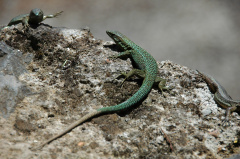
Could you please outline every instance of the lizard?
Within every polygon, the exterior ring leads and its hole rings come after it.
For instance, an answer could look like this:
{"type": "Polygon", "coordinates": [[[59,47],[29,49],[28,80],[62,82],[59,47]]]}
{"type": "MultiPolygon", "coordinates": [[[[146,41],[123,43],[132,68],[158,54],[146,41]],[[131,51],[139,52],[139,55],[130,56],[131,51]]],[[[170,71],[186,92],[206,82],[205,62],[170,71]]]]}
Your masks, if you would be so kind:
{"type": "Polygon", "coordinates": [[[103,114],[119,112],[127,109],[140,102],[145,99],[145,98],[150,92],[154,83],[158,83],[158,86],[161,91],[164,89],[168,90],[171,87],[165,87],[166,79],[163,79],[157,76],[158,70],[158,66],[155,59],[150,54],[121,33],[117,31],[106,31],[110,38],[112,38],[115,43],[124,51],[119,53],[118,55],[113,56],[109,57],[114,59],[119,58],[130,57],[135,64],[137,68],[133,69],[127,73],[122,73],[125,77],[122,83],[127,79],[134,75],[144,78],[142,85],[136,93],[124,102],[117,105],[107,107],[103,107],[95,110],[89,113],[81,118],[77,121],[76,121],[71,125],[63,131],[49,139],[35,149],[40,149],[45,145],[62,136],[77,126],[88,120],[92,118],[103,114]]]}
{"type": "Polygon", "coordinates": [[[215,79],[212,76],[204,74],[201,72],[197,70],[198,73],[203,79],[207,84],[210,90],[214,95],[214,99],[217,104],[223,108],[226,109],[225,118],[224,123],[228,121],[229,120],[229,116],[231,112],[235,111],[240,112],[240,100],[233,100],[231,97],[227,92],[223,86],[215,79]]]}
{"type": "Polygon", "coordinates": [[[22,23],[25,28],[29,27],[29,24],[34,24],[36,25],[48,18],[53,18],[59,16],[63,11],[58,12],[52,15],[50,15],[44,16],[43,11],[41,9],[35,8],[36,9],[32,9],[29,14],[22,14],[15,17],[9,22],[7,26],[16,25],[14,24],[22,23]]]}

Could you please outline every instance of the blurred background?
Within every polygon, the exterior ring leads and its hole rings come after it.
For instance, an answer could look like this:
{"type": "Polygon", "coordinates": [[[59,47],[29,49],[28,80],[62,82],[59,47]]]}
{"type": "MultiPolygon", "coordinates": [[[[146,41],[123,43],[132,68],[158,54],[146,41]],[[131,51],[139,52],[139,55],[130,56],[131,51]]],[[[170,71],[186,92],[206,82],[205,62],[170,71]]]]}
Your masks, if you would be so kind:
{"type": "Polygon", "coordinates": [[[48,19],[43,22],[56,27],[63,27],[79,29],[88,26],[96,39],[111,40],[104,31],[109,30],[117,30],[126,35],[136,43],[149,52],[159,61],[170,60],[174,62],[188,67],[192,69],[197,69],[214,77],[224,86],[233,99],[240,99],[240,33],[240,1],[238,0],[197,0],[152,0],[150,1],[144,0],[70,0],[66,1],[62,0],[0,0],[0,25],[6,24],[14,17],[20,14],[29,13],[32,8],[41,8],[45,14],[52,14],[59,11],[64,11],[62,15],[57,18],[52,19],[48,19]]]}

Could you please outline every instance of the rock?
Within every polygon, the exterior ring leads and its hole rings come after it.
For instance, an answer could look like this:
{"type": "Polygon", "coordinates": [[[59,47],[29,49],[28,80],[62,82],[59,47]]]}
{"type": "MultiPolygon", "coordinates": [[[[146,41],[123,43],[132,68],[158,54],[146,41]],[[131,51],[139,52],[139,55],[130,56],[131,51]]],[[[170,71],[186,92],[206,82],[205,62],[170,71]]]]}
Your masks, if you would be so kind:
{"type": "Polygon", "coordinates": [[[195,71],[167,60],[158,63],[160,76],[167,79],[167,85],[175,87],[169,92],[160,92],[157,87],[154,87],[145,101],[130,110],[114,114],[102,115],[80,125],[67,134],[45,146],[42,150],[33,151],[29,148],[40,144],[67,127],[73,122],[95,109],[118,104],[126,100],[134,94],[140,86],[142,81],[136,77],[125,82],[121,88],[120,84],[123,79],[114,79],[122,72],[128,71],[133,68],[130,60],[112,59],[107,58],[121,51],[113,43],[95,39],[88,28],[81,30],[62,28],[55,28],[42,24],[36,28],[23,29],[21,24],[1,29],[0,42],[0,82],[1,94],[0,139],[0,158],[112,158],[227,158],[234,152],[238,152],[239,148],[232,144],[239,130],[237,114],[233,113],[229,127],[222,127],[221,116],[224,116],[225,110],[217,107],[207,86],[195,71]],[[220,133],[216,138],[209,133],[216,130],[220,133]],[[168,138],[162,133],[162,127],[168,138]],[[169,147],[169,142],[173,144],[173,148],[169,147]]]}
{"type": "Polygon", "coordinates": [[[22,74],[27,72],[27,70],[24,64],[26,56],[23,56],[22,52],[18,50],[12,48],[2,41],[0,41],[0,116],[2,116],[6,118],[10,116],[10,115],[14,110],[18,102],[22,100],[26,95],[30,94],[30,90],[20,81],[19,80],[19,76],[22,74]]]}

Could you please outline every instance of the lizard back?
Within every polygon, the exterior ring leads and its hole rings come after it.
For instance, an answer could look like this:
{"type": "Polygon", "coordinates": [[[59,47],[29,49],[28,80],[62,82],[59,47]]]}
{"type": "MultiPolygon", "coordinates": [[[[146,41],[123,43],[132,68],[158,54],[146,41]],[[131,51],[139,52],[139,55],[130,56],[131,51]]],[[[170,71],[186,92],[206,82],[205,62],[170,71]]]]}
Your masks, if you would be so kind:
{"type": "Polygon", "coordinates": [[[95,116],[100,115],[104,113],[111,113],[119,111],[121,111],[130,107],[143,100],[148,94],[151,90],[154,83],[157,75],[158,67],[156,62],[154,58],[146,51],[137,45],[125,36],[119,32],[115,31],[111,32],[107,30],[107,33],[116,43],[118,45],[124,49],[124,51],[129,51],[132,58],[136,65],[139,69],[144,71],[145,75],[145,78],[141,86],[137,92],[134,95],[124,102],[114,106],[105,107],[95,110],[90,113],[87,114],[77,121],[72,124],[66,129],[58,134],[49,139],[42,144],[36,148],[33,149],[36,150],[41,148],[45,145],[60,137],[80,124],[95,116]]]}
{"type": "Polygon", "coordinates": [[[121,47],[124,51],[129,51],[131,57],[135,63],[138,68],[144,71],[145,71],[145,78],[141,86],[137,92],[134,95],[124,102],[114,106],[105,107],[98,109],[98,111],[105,112],[109,112],[120,111],[128,108],[143,100],[148,94],[150,92],[155,80],[157,75],[158,67],[156,62],[152,55],[150,54],[125,36],[121,33],[117,31],[107,31],[107,34],[114,40],[117,45],[121,47]]]}

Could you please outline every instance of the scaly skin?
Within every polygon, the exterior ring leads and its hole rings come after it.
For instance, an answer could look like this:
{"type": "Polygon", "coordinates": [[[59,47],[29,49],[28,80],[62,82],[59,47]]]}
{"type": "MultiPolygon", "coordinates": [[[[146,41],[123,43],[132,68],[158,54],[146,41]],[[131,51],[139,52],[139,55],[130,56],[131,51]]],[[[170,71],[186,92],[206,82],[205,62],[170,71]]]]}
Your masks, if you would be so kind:
{"type": "Polygon", "coordinates": [[[214,95],[214,99],[217,104],[221,106],[221,107],[226,109],[226,116],[224,122],[227,122],[229,120],[229,116],[231,112],[236,111],[240,112],[240,101],[238,100],[233,100],[227,92],[220,84],[219,82],[212,77],[208,75],[206,75],[198,71],[198,72],[207,84],[210,89],[210,90],[214,95]]]}
{"type": "Polygon", "coordinates": [[[119,53],[119,55],[112,57],[115,58],[119,58],[125,56],[130,56],[135,63],[138,69],[134,69],[127,74],[121,74],[126,77],[125,80],[133,75],[137,75],[141,77],[145,77],[143,82],[141,86],[137,92],[134,95],[124,102],[120,104],[114,106],[104,107],[96,110],[86,115],[68,127],[67,129],[55,136],[54,136],[39,146],[37,149],[41,148],[45,145],[62,136],[80,124],[98,115],[108,113],[112,113],[122,111],[127,109],[140,102],[148,95],[151,90],[154,83],[155,82],[161,82],[159,83],[159,87],[162,91],[162,89],[169,89],[164,87],[165,83],[165,80],[158,77],[157,78],[158,66],[154,58],[146,51],[137,45],[125,36],[119,32],[115,31],[107,31],[107,34],[114,40],[116,44],[124,50],[124,52],[119,53]]]}
{"type": "Polygon", "coordinates": [[[38,24],[47,18],[52,18],[56,17],[62,13],[63,11],[55,13],[54,15],[50,15],[44,16],[43,11],[40,9],[36,8],[31,10],[30,14],[22,14],[14,18],[9,22],[8,26],[14,25],[19,23],[23,23],[24,27],[29,27],[29,24],[36,24],[34,25],[38,24]]]}

